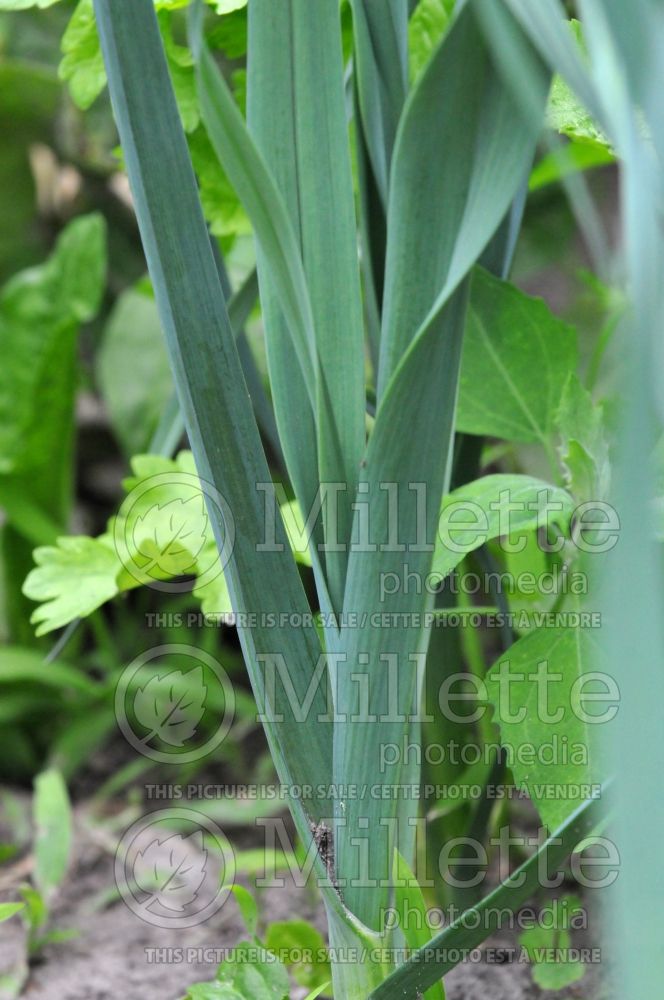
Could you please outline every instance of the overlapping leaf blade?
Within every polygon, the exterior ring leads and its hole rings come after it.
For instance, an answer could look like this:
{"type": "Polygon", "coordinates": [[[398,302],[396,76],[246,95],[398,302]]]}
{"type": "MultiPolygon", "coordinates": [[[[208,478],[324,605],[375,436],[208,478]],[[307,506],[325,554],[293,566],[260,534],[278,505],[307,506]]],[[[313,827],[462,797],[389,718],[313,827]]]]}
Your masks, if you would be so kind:
{"type": "Polygon", "coordinates": [[[385,207],[388,199],[390,165],[400,117],[408,87],[408,0],[386,0],[379,4],[366,0],[352,0],[353,19],[355,40],[354,64],[364,136],[377,186],[385,207]]]}
{"type": "MultiPolygon", "coordinates": [[[[426,649],[427,635],[420,625],[427,598],[402,585],[389,595],[380,592],[382,580],[402,580],[406,571],[423,581],[430,568],[435,520],[448,479],[466,295],[464,277],[503,219],[532,157],[542,120],[526,115],[492,62],[471,4],[465,6],[406,103],[395,152],[388,220],[388,259],[379,380],[380,405],[362,473],[358,501],[367,505],[375,551],[352,551],[343,611],[360,623],[342,634],[342,647],[347,657],[337,682],[337,710],[342,720],[335,727],[335,782],[354,781],[363,789],[376,782],[380,745],[402,739],[405,718],[416,705],[416,658],[426,649]],[[400,627],[369,628],[377,611],[392,615],[400,627]],[[352,676],[363,675],[370,688],[364,715],[359,712],[359,683],[352,676]],[[395,522],[399,546],[384,547],[395,522]],[[395,667],[396,685],[388,680],[387,655],[395,667]],[[426,512],[417,502],[418,489],[426,494],[426,512]],[[388,712],[388,703],[398,705],[398,713],[388,712]],[[396,495],[398,515],[389,509],[396,495]]],[[[388,890],[352,885],[360,876],[357,836],[371,839],[367,878],[389,880],[394,832],[386,832],[397,812],[394,801],[352,798],[337,804],[337,870],[352,881],[344,891],[345,904],[367,925],[376,928],[388,890]]],[[[410,859],[409,823],[415,807],[401,801],[397,847],[410,859]]],[[[380,774],[382,784],[397,785],[407,779],[397,764],[380,774]]],[[[548,80],[543,70],[535,88],[543,114],[548,80]]]]}
{"type": "MultiPolygon", "coordinates": [[[[134,195],[138,219],[187,428],[201,477],[224,496],[235,520],[235,545],[226,571],[235,611],[276,613],[276,628],[246,628],[241,621],[238,630],[259,707],[275,717],[283,713],[284,721],[266,723],[267,734],[281,780],[296,785],[324,780],[329,771],[331,727],[318,717],[325,717],[325,700],[319,688],[314,694],[309,724],[297,724],[286,698],[277,691],[274,705],[265,706],[266,692],[259,657],[278,651],[284,656],[296,693],[303,700],[320,648],[314,627],[283,624],[282,611],[307,613],[308,605],[279,518],[276,534],[285,551],[256,553],[256,546],[263,536],[263,503],[255,485],[271,481],[244,383],[169,79],[151,0],[97,0],[95,5],[115,112],[134,195]],[[306,739],[307,755],[300,753],[306,739]]],[[[223,545],[229,525],[211,505],[210,514],[218,544],[223,545]]],[[[294,815],[301,837],[310,838],[309,820],[302,805],[294,804],[294,815]]],[[[325,813],[325,802],[312,801],[308,806],[314,819],[325,813]]]]}
{"type": "MultiPolygon", "coordinates": [[[[363,328],[350,159],[345,111],[341,35],[338,6],[334,0],[285,0],[277,5],[268,0],[255,0],[249,12],[248,124],[277,181],[298,238],[312,304],[319,369],[318,405],[316,414],[319,482],[343,483],[344,491],[339,496],[338,540],[345,546],[350,536],[351,512],[364,444],[364,369],[363,328]]],[[[283,343],[282,319],[271,298],[272,277],[267,260],[261,270],[268,354],[276,408],[288,456],[300,445],[301,429],[294,424],[292,364],[283,343]]],[[[346,552],[326,552],[328,586],[335,609],[341,608],[346,568],[346,552]]],[[[329,539],[334,526],[326,522],[325,538],[329,539]]],[[[317,451],[309,449],[310,466],[317,451]]]]}
{"type": "Polygon", "coordinates": [[[198,56],[198,83],[204,119],[216,150],[255,223],[259,243],[261,283],[268,286],[263,297],[273,391],[287,459],[302,506],[308,512],[318,489],[311,459],[317,455],[320,483],[342,484],[337,511],[324,507],[325,537],[333,542],[326,554],[327,584],[335,608],[341,607],[346,567],[345,543],[350,535],[351,509],[364,442],[363,330],[350,163],[345,114],[339,11],[334,0],[291,0],[278,4],[257,1],[250,10],[248,114],[261,151],[255,150],[208,52],[201,46],[198,56]],[[294,316],[282,291],[290,266],[307,290],[309,339],[313,341],[314,371],[302,365],[302,380],[293,377],[292,350],[283,323],[293,337],[294,316]],[[295,234],[285,259],[277,261],[264,234],[270,227],[295,234]],[[302,382],[314,404],[316,437],[308,415],[300,409],[302,382]],[[274,172],[276,185],[259,169],[261,154],[274,172]],[[256,172],[256,184],[248,183],[256,172]]]}
{"type": "Polygon", "coordinates": [[[501,913],[508,909],[516,910],[538,889],[542,870],[552,873],[558,870],[562,862],[591,831],[601,818],[602,805],[597,799],[580,806],[569,818],[527,861],[476,906],[465,912],[426,945],[415,953],[370,994],[369,1000],[401,1000],[405,997],[416,996],[435,983],[455,966],[466,949],[470,951],[485,939],[488,931],[499,926],[501,913]]]}

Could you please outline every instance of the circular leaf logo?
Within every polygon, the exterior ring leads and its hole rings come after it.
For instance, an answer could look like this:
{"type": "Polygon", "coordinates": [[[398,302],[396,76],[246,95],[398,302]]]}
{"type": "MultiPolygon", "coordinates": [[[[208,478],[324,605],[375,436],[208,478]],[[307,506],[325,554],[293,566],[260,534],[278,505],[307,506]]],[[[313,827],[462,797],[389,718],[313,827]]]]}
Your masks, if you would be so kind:
{"type": "Polygon", "coordinates": [[[129,743],[141,754],[160,763],[189,763],[205,757],[220,745],[228,734],[235,716],[235,697],[233,687],[226,671],[214,657],[192,646],[181,644],[165,644],[144,652],[125,668],[116,687],[115,710],[118,726],[129,743]]]}
{"type": "Polygon", "coordinates": [[[222,572],[230,557],[235,539],[234,519],[226,500],[212,485],[201,480],[195,474],[184,471],[172,470],[140,479],[126,496],[113,523],[113,541],[120,560],[128,576],[137,583],[168,592],[182,592],[190,590],[190,583],[177,578],[196,575],[199,588],[211,582],[222,572]],[[218,550],[209,514],[212,510],[216,521],[224,525],[223,548],[218,550]]]}
{"type": "Polygon", "coordinates": [[[192,927],[208,919],[222,907],[231,890],[236,871],[235,856],[229,841],[216,824],[199,812],[183,808],[172,808],[158,811],[140,819],[127,830],[119,843],[115,858],[115,881],[122,898],[132,911],[146,922],[158,927],[183,928],[192,927]]]}

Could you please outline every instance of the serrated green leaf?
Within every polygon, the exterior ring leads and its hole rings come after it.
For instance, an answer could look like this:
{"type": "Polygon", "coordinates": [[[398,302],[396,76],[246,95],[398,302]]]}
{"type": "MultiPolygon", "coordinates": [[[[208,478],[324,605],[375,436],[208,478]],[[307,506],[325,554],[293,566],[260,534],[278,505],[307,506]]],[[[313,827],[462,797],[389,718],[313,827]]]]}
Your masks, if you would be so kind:
{"type": "MultiPolygon", "coordinates": [[[[22,591],[30,599],[41,602],[31,619],[40,635],[61,627],[79,617],[85,617],[123,591],[156,581],[164,581],[183,575],[196,575],[193,594],[206,614],[231,615],[232,609],[227,582],[221,567],[214,536],[191,452],[183,451],[173,460],[157,455],[136,455],[131,461],[132,474],[123,481],[127,496],[116,515],[109,520],[106,532],[97,538],[82,536],[57,538],[57,545],[40,547],[33,552],[37,566],[27,577],[22,591]]],[[[283,509],[289,539],[301,549],[303,527],[299,512],[288,502],[283,509]]],[[[306,548],[295,553],[299,562],[311,565],[306,548]]]]}
{"type": "MultiPolygon", "coordinates": [[[[60,79],[67,82],[72,100],[81,110],[87,110],[106,88],[107,80],[95,18],[93,0],[79,0],[65,31],[61,42],[62,58],[58,71],[60,79]]],[[[176,44],[172,35],[170,14],[171,10],[186,7],[191,0],[155,0],[155,7],[159,12],[159,22],[173,86],[183,126],[187,132],[194,131],[199,123],[200,115],[196,94],[192,59],[188,48],[176,44]]]]}
{"type": "Polygon", "coordinates": [[[114,429],[127,455],[135,455],[146,450],[173,389],[173,383],[154,297],[145,292],[139,285],[124,292],[117,300],[105,326],[102,344],[96,358],[97,377],[114,429]]]}
{"type": "Polygon", "coordinates": [[[571,88],[562,77],[556,76],[553,81],[547,112],[547,123],[549,127],[577,141],[597,146],[612,153],[612,144],[580,101],[571,88]]]}
{"type": "Polygon", "coordinates": [[[85,617],[119,593],[118,576],[121,566],[110,539],[93,539],[83,536],[59,538],[56,546],[39,547],[33,554],[38,566],[29,573],[23,588],[23,594],[32,600],[40,602],[40,606],[33,612],[30,621],[37,625],[36,632],[38,636],[60,628],[79,617],[85,617]]]}
{"type": "Polygon", "coordinates": [[[545,824],[551,831],[564,822],[593,785],[602,782],[604,768],[598,745],[601,726],[586,719],[605,713],[605,719],[616,714],[610,707],[611,693],[603,704],[580,701],[586,693],[591,697],[597,690],[607,698],[606,680],[586,676],[596,672],[599,658],[598,640],[590,629],[579,627],[538,628],[519,640],[488,672],[486,682],[488,694],[507,754],[507,760],[517,784],[526,788],[545,824]]]}
{"type": "MultiPolygon", "coordinates": [[[[546,117],[549,127],[578,141],[595,145],[611,151],[611,143],[565,79],[558,75],[554,75],[546,117]]],[[[586,55],[581,23],[573,18],[568,24],[577,43],[580,53],[586,55]]]]}
{"type": "Polygon", "coordinates": [[[518,441],[537,441],[549,450],[551,433],[565,383],[577,364],[577,342],[575,330],[552,313],[544,301],[526,295],[511,285],[479,268],[474,272],[468,321],[465,333],[457,416],[457,430],[518,441]]]}

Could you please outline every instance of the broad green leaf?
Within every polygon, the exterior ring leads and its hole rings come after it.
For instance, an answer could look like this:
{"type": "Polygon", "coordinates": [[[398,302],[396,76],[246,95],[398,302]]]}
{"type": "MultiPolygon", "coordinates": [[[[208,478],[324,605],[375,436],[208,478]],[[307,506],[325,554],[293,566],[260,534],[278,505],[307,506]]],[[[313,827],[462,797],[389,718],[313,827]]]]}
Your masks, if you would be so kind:
{"type": "Polygon", "coordinates": [[[384,982],[370,993],[368,1000],[402,1000],[407,996],[415,996],[430,987],[462,960],[464,954],[479,946],[502,921],[501,913],[507,908],[515,911],[536,893],[540,887],[542,870],[549,875],[559,870],[566,858],[596,826],[601,816],[602,803],[595,800],[581,804],[543,845],[506,880],[477,904],[461,915],[450,925],[433,938],[386,978],[384,982]]]}
{"type": "MultiPolygon", "coordinates": [[[[280,615],[284,608],[304,622],[310,610],[292,555],[287,551],[255,551],[263,536],[263,498],[257,494],[256,483],[270,483],[270,476],[243,379],[218,274],[198,198],[194,176],[171,87],[151,0],[95,0],[112,100],[134,196],[137,216],[189,437],[201,479],[213,485],[241,521],[226,574],[239,635],[259,710],[266,718],[266,732],[280,780],[288,785],[315,784],[330,779],[331,726],[318,720],[326,714],[326,697],[317,688],[307,721],[297,722],[284,692],[266,690],[262,658],[279,649],[286,660],[297,698],[303,703],[310,681],[311,668],[320,654],[320,644],[313,624],[296,627],[280,615]],[[251,610],[275,616],[276,628],[248,628],[240,616],[251,610]],[[305,740],[308,754],[300,753],[305,740]]],[[[328,803],[315,799],[305,803],[293,801],[291,805],[298,832],[306,843],[311,839],[310,823],[328,814],[328,803]]],[[[211,505],[209,511],[217,544],[223,549],[229,524],[211,505]]],[[[277,518],[277,541],[288,548],[283,523],[277,518]]]]}
{"type": "MultiPolygon", "coordinates": [[[[269,305],[274,294],[287,323],[291,324],[280,261],[271,253],[251,204],[246,177],[254,170],[247,147],[239,178],[227,171],[253,220],[260,249],[259,272],[264,289],[263,301],[273,397],[287,462],[303,510],[309,511],[315,494],[310,458],[317,452],[319,481],[323,483],[342,483],[337,518],[324,507],[325,538],[336,532],[344,550],[325,553],[327,585],[334,609],[341,609],[347,560],[344,544],[350,539],[353,501],[364,443],[364,383],[362,315],[350,159],[346,124],[339,10],[336,0],[322,0],[314,6],[291,0],[279,5],[260,0],[249,7],[249,54],[250,98],[247,120],[263,157],[269,162],[276,189],[271,211],[275,220],[285,211],[285,225],[298,236],[289,253],[301,266],[312,313],[305,319],[312,324],[317,445],[311,440],[313,429],[293,400],[299,397],[298,378],[294,376],[290,350],[286,355],[281,316],[269,305]],[[304,438],[312,448],[306,452],[302,446],[304,438]],[[310,466],[302,473],[303,460],[310,466]],[[321,134],[320,121],[327,122],[321,134]]],[[[219,77],[209,78],[205,53],[200,61],[200,83],[208,90],[208,98],[201,92],[204,115],[214,146],[224,164],[223,131],[213,128],[205,109],[213,93],[219,113],[225,102],[219,77]]],[[[226,139],[226,146],[242,141],[237,127],[226,139]]],[[[308,369],[301,365],[306,383],[308,369]]]]}
{"type": "Polygon", "coordinates": [[[19,903],[2,902],[4,903],[0,903],[0,922],[4,922],[25,908],[25,903],[17,902],[19,903]]]}
{"type": "Polygon", "coordinates": [[[411,81],[415,81],[424,68],[448,27],[454,10],[455,0],[420,0],[409,20],[408,33],[411,81]]]}
{"type": "Polygon", "coordinates": [[[556,416],[556,426],[561,438],[559,453],[566,485],[579,501],[603,501],[608,497],[610,488],[610,471],[609,450],[605,429],[605,422],[602,408],[595,405],[589,393],[583,386],[575,374],[571,372],[564,386],[556,416]]]}
{"type": "Polygon", "coordinates": [[[62,233],[49,260],[43,265],[18,274],[7,283],[0,293],[0,330],[8,361],[2,368],[0,378],[0,473],[27,472],[53,458],[51,452],[61,455],[71,433],[66,420],[71,416],[74,388],[74,339],[79,324],[91,320],[100,304],[105,272],[105,226],[101,216],[92,215],[75,220],[62,233]],[[49,409],[49,421],[43,421],[44,407],[49,409]],[[53,369],[56,364],[61,378],[53,378],[53,369]]]}
{"type": "MultiPolygon", "coordinates": [[[[429,911],[421,889],[413,872],[408,864],[398,851],[395,851],[394,866],[395,906],[399,914],[401,928],[409,949],[415,950],[427,944],[429,939],[428,923],[429,911]]],[[[424,993],[424,1000],[445,1000],[445,991],[442,980],[424,993]]]]}
{"type": "Polygon", "coordinates": [[[568,492],[529,476],[500,474],[484,477],[460,488],[446,496],[442,506],[431,573],[445,576],[460,563],[465,556],[492,539],[507,535],[513,541],[547,526],[560,526],[566,536],[575,503],[568,492]],[[462,523],[463,527],[455,530],[454,524],[462,523]]]}
{"type": "Polygon", "coordinates": [[[495,278],[478,267],[473,276],[471,301],[465,334],[457,415],[457,429],[466,433],[481,434],[513,441],[537,441],[548,449],[556,414],[569,373],[577,367],[576,333],[574,329],[554,315],[543,301],[526,295],[508,283],[495,278]]]}
{"type": "Polygon", "coordinates": [[[173,389],[173,383],[154,297],[140,284],[123,293],[117,300],[106,324],[102,344],[96,359],[97,378],[116,433],[127,455],[135,455],[146,450],[173,389]]]}
{"type": "Polygon", "coordinates": [[[241,942],[234,947],[234,956],[224,961],[217,972],[217,978],[220,983],[232,986],[244,1000],[288,1000],[290,989],[288,974],[284,965],[266,949],[258,949],[254,942],[241,942]]]}
{"type": "Polygon", "coordinates": [[[563,910],[565,927],[546,927],[538,926],[528,928],[519,935],[519,944],[527,952],[531,965],[533,980],[542,990],[563,990],[582,979],[585,973],[585,967],[579,959],[566,957],[573,943],[568,927],[569,922],[581,908],[581,903],[576,897],[568,896],[562,901],[565,905],[563,910]],[[560,957],[553,960],[546,953],[560,951],[560,957]]]}
{"type": "Polygon", "coordinates": [[[365,141],[376,181],[385,207],[388,199],[389,170],[400,117],[408,88],[408,0],[388,0],[380,5],[362,0],[351,0],[355,41],[354,68],[365,141]]]}
{"type": "Polygon", "coordinates": [[[615,716],[611,694],[602,675],[597,674],[600,660],[598,640],[590,629],[562,626],[537,629],[519,640],[488,672],[486,682],[489,699],[494,707],[494,717],[500,729],[502,744],[517,785],[526,788],[545,824],[552,830],[564,822],[580,801],[589,796],[583,792],[604,778],[598,745],[600,736],[606,737],[606,722],[615,716]],[[605,700],[591,700],[598,692],[605,700]]]}
{"type": "MultiPolygon", "coordinates": [[[[521,106],[492,64],[471,2],[461,12],[408,97],[395,146],[388,217],[388,247],[379,379],[379,405],[362,472],[358,498],[368,511],[375,552],[351,550],[344,606],[346,615],[415,615],[411,624],[397,629],[344,629],[340,649],[348,656],[336,684],[338,713],[349,720],[359,715],[358,685],[349,675],[366,676],[370,697],[364,711],[384,718],[381,724],[343,720],[335,726],[335,782],[342,784],[350,779],[371,787],[381,744],[402,739],[404,725],[387,712],[388,673],[381,655],[392,654],[399,689],[392,693],[403,714],[410,714],[416,695],[415,658],[427,648],[428,636],[418,625],[418,615],[427,609],[427,597],[399,587],[387,599],[380,589],[386,573],[401,579],[405,568],[424,579],[431,568],[437,514],[449,481],[454,414],[465,312],[467,273],[500,224],[525,174],[540,130],[541,120],[523,120],[521,106]],[[383,485],[392,483],[398,493],[398,518],[390,518],[390,499],[383,485]],[[387,537],[397,537],[405,550],[379,551],[387,537]],[[426,492],[426,518],[416,502],[415,482],[426,492]],[[408,427],[408,434],[395,434],[394,427],[408,427]]],[[[391,873],[392,849],[386,829],[397,808],[393,801],[340,801],[337,816],[345,819],[335,832],[336,865],[352,883],[344,892],[345,905],[366,925],[375,929],[387,894],[382,888],[391,873]],[[369,877],[379,879],[379,888],[368,891],[352,885],[358,862],[357,837],[370,840],[369,877]]],[[[414,804],[398,803],[404,841],[396,844],[405,858],[412,856],[406,819],[414,804]]],[[[405,778],[399,765],[381,775],[384,784],[397,785],[405,778]]],[[[548,83],[545,73],[533,92],[543,111],[548,83]]]]}
{"type": "Polygon", "coordinates": [[[34,876],[36,886],[47,899],[60,884],[65,876],[69,861],[72,836],[72,828],[71,809],[65,783],[61,774],[55,770],[47,770],[36,776],[33,809],[34,813],[35,833],[34,841],[35,871],[34,876]]]}
{"type": "Polygon", "coordinates": [[[0,292],[0,338],[7,359],[0,369],[0,495],[10,522],[4,534],[3,559],[10,624],[14,640],[27,643],[30,639],[21,626],[27,617],[27,609],[20,596],[19,583],[29,568],[32,543],[22,537],[36,528],[44,542],[52,542],[57,532],[65,530],[70,511],[74,473],[74,404],[78,381],[77,333],[81,324],[92,319],[99,306],[105,282],[106,259],[104,219],[95,214],[74,219],[60,234],[50,258],[44,264],[15,275],[0,292]],[[12,510],[17,517],[17,535],[11,522],[12,510]]]}
{"type": "Polygon", "coordinates": [[[290,920],[270,923],[265,936],[265,944],[268,949],[281,957],[282,961],[290,970],[297,983],[309,989],[314,989],[322,986],[330,980],[330,963],[326,957],[327,951],[322,935],[315,927],[303,920],[290,920]],[[308,958],[303,960],[303,955],[308,958]]]}

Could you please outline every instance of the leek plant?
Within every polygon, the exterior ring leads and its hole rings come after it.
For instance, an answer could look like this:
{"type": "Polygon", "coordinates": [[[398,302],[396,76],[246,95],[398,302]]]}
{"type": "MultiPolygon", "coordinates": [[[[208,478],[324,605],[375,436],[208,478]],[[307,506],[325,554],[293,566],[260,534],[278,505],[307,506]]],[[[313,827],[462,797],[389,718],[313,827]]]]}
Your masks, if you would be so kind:
{"type": "MultiPolygon", "coordinates": [[[[227,309],[227,289],[207,230],[152,0],[94,0],[114,112],[184,421],[199,475],[222,495],[232,518],[209,509],[220,552],[235,538],[224,570],[246,664],[280,781],[294,790],[289,804],[300,839],[311,848],[328,918],[335,996],[347,998],[443,997],[442,977],[454,963],[453,949],[475,947],[491,930],[490,922],[459,920],[431,941],[388,932],[384,915],[395,900],[422,902],[412,871],[420,848],[419,764],[409,759],[382,766],[384,746],[422,745],[422,704],[434,601],[422,588],[384,588],[385,579],[426,578],[435,560],[452,569],[434,548],[441,509],[451,488],[477,477],[476,461],[463,476],[459,464],[464,442],[454,429],[457,401],[467,391],[460,379],[464,332],[490,324],[502,308],[497,289],[508,274],[554,70],[564,74],[625,158],[629,270],[649,309],[634,320],[643,332],[657,305],[654,260],[644,266],[640,220],[661,255],[661,237],[642,199],[662,182],[635,106],[652,113],[652,144],[661,140],[656,100],[639,73],[637,40],[622,34],[620,5],[586,0],[590,50],[585,61],[554,0],[471,0],[456,3],[449,27],[415,74],[408,64],[408,0],[352,0],[352,44],[343,36],[337,0],[249,0],[246,124],[207,45],[204,5],[189,7],[188,28],[202,119],[221,166],[242,202],[254,230],[271,393],[281,452],[296,499],[310,526],[316,604],[306,594],[279,514],[274,521],[274,544],[265,545],[266,502],[275,492],[227,309]]],[[[519,870],[473,908],[476,916],[521,904],[536,887],[541,862],[556,867],[598,823],[598,803],[590,801],[546,818],[551,836],[519,870]]],[[[529,427],[518,440],[546,440],[531,412],[529,427]]],[[[652,0],[639,0],[645,11],[661,29],[661,8],[652,0]]],[[[572,382],[563,400],[580,402],[572,382]]],[[[539,639],[526,636],[533,658],[539,639]]],[[[480,426],[466,415],[465,431],[480,426]]]]}

